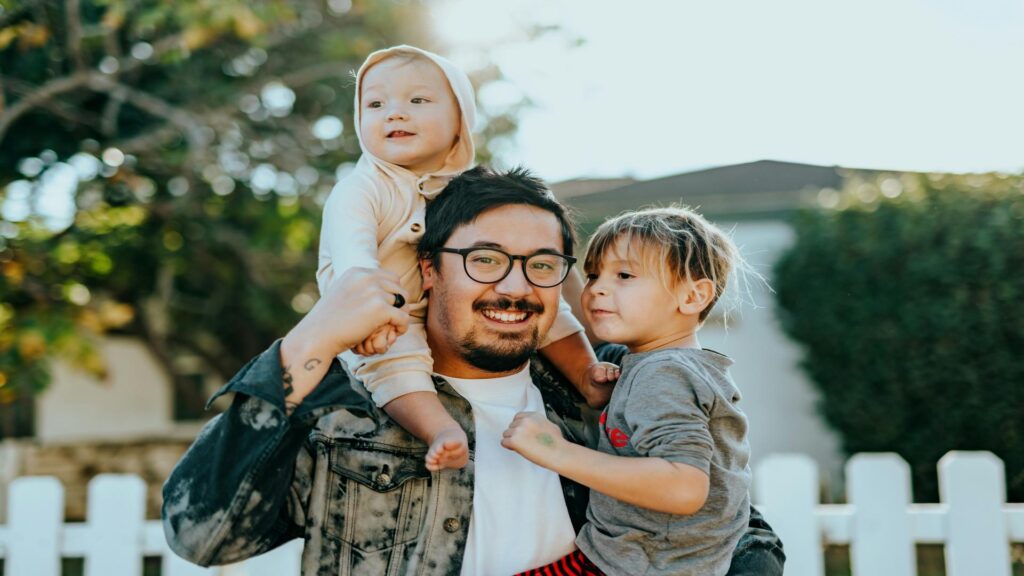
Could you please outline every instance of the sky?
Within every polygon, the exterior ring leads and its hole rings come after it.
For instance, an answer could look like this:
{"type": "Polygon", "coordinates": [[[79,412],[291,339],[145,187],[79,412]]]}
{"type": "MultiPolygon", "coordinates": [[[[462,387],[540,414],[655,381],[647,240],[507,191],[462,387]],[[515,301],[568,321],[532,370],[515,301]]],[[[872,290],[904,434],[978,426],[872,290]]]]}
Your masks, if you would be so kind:
{"type": "Polygon", "coordinates": [[[508,81],[480,92],[483,109],[527,96],[535,105],[520,117],[518,137],[498,148],[504,164],[525,164],[547,180],[621,176],[649,178],[713,166],[766,159],[863,168],[957,172],[988,171],[1021,172],[1024,168],[1024,3],[1017,0],[861,0],[854,2],[799,0],[690,2],[684,0],[613,2],[597,0],[443,0],[432,5],[433,26],[453,60],[470,69],[488,62],[499,65],[508,81]],[[523,30],[553,25],[562,30],[528,41],[523,30]]]}

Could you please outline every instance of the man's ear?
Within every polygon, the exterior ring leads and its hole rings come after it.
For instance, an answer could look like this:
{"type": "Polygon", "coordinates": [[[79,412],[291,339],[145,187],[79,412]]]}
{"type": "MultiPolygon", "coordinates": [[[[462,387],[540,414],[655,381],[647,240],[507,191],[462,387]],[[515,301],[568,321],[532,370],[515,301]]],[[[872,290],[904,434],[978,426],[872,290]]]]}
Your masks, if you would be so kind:
{"type": "Polygon", "coordinates": [[[698,315],[711,304],[715,296],[715,285],[711,280],[704,278],[691,282],[685,283],[681,283],[677,291],[677,299],[680,312],[685,315],[698,315]]]}
{"type": "Polygon", "coordinates": [[[422,279],[422,289],[425,291],[429,290],[432,286],[434,278],[437,272],[433,265],[433,258],[420,258],[419,263],[422,279]]]}

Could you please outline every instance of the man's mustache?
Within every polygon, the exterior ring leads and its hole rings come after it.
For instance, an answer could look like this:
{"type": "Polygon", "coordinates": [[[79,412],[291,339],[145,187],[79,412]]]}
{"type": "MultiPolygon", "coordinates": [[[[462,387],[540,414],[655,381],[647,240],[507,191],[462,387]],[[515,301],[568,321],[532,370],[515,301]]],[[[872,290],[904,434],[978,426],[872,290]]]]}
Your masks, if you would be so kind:
{"type": "Polygon", "coordinates": [[[496,300],[474,302],[473,307],[474,311],[480,311],[484,309],[512,310],[526,312],[543,313],[544,307],[541,303],[533,302],[526,300],[512,300],[508,298],[501,298],[496,300]]]}

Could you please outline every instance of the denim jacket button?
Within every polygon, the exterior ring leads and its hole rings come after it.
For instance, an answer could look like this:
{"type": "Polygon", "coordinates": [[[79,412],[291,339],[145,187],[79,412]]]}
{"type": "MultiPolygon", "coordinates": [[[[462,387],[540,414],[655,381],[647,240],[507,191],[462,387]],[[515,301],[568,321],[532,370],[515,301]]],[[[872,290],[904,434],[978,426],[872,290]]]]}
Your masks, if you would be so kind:
{"type": "Polygon", "coordinates": [[[385,473],[381,473],[376,476],[375,481],[379,485],[384,486],[391,483],[391,478],[389,474],[385,473]]]}
{"type": "Polygon", "coordinates": [[[452,533],[458,531],[461,525],[460,521],[456,518],[452,517],[445,520],[443,526],[447,532],[452,533]]]}

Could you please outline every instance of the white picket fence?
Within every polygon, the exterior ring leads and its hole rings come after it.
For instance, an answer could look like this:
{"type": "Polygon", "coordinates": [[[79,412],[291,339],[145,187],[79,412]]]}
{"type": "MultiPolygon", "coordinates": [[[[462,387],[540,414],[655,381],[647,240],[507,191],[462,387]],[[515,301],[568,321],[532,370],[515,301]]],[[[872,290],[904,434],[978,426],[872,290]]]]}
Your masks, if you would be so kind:
{"type": "MultiPolygon", "coordinates": [[[[947,576],[1011,576],[1010,542],[1024,542],[1024,504],[1006,504],[1004,463],[988,452],[950,452],[938,464],[942,504],[912,504],[909,466],[895,454],[860,454],[847,462],[848,505],[819,505],[819,486],[816,464],[804,455],[776,455],[767,457],[755,472],[755,491],[763,512],[785,543],[787,576],[824,576],[824,544],[849,544],[854,576],[910,576],[916,574],[914,543],[944,544],[947,576]]],[[[48,477],[17,478],[9,488],[9,524],[0,527],[0,555],[5,561],[5,576],[59,576],[61,557],[84,557],[85,576],[141,576],[144,556],[162,557],[162,576],[220,575],[225,576],[298,576],[301,540],[244,563],[215,569],[199,568],[180,559],[167,548],[159,521],[144,521],[145,485],[135,476],[101,475],[89,483],[87,522],[63,524],[64,493],[58,480],[48,477]]]]}

